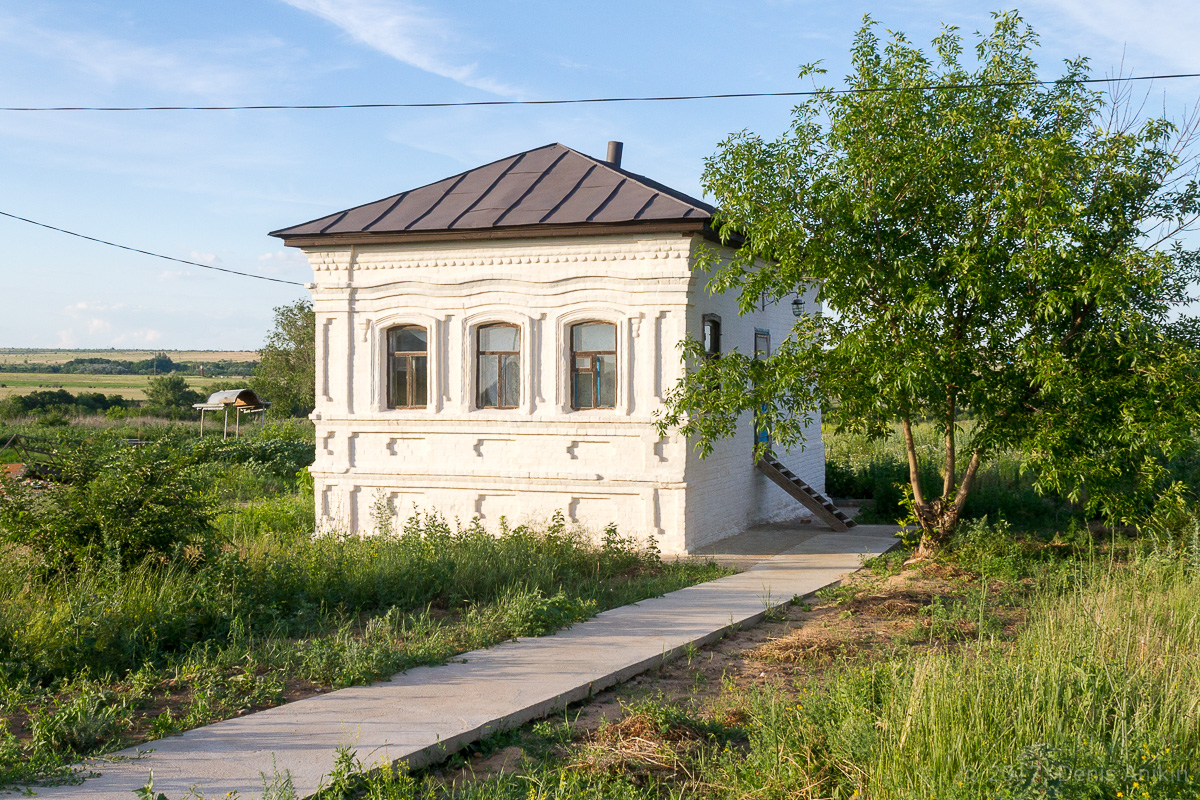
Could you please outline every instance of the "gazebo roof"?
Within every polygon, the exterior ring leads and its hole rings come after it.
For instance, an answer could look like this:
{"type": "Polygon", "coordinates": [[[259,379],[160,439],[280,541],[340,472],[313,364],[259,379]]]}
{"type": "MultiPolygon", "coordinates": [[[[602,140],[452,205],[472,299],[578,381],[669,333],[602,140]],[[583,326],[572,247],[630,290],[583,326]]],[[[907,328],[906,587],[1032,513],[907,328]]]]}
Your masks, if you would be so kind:
{"type": "Polygon", "coordinates": [[[220,410],[232,407],[249,410],[258,410],[269,407],[270,403],[261,400],[255,392],[247,388],[225,390],[212,393],[205,402],[193,404],[193,408],[204,410],[220,410]]]}

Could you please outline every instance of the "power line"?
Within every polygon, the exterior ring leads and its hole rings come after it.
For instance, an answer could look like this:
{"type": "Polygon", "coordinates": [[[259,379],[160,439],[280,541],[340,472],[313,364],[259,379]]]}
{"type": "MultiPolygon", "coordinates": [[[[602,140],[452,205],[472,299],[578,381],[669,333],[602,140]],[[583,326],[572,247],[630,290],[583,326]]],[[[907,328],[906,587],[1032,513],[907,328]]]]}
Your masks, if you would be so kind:
{"type": "Polygon", "coordinates": [[[54,231],[109,246],[162,259],[193,266],[251,278],[298,286],[305,286],[299,282],[275,278],[209,265],[152,252],[100,239],[32,220],[9,213],[0,210],[0,215],[54,231]]]}
{"type": "Polygon", "coordinates": [[[540,100],[493,100],[440,102],[329,104],[282,104],[203,106],[108,106],[0,107],[0,112],[74,112],[220,111],[377,109],[474,107],[479,106],[522,106],[681,101],[774,97],[799,97],[939,90],[961,91],[991,87],[1038,86],[1060,84],[1086,84],[1165,80],[1200,77],[1200,73],[1158,75],[1103,78],[983,82],[968,84],[941,84],[779,92],[755,92],[685,95],[608,97],[540,100]]]}

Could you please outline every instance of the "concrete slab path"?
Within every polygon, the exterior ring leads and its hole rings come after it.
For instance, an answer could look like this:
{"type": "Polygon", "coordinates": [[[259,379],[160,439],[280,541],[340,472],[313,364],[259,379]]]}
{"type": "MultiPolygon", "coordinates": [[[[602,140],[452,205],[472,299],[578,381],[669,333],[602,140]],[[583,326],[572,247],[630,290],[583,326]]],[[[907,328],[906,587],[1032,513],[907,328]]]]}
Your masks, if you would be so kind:
{"type": "Polygon", "coordinates": [[[441,760],[454,751],[493,732],[542,717],[662,663],[690,646],[713,642],[732,627],[757,623],[767,610],[830,584],[860,567],[863,555],[880,554],[896,543],[888,526],[863,526],[846,533],[821,533],[738,574],[609,611],[552,636],[518,640],[465,654],[451,664],[413,669],[386,681],[320,695],[187,732],[114,754],[119,760],[88,763],[100,775],[75,786],[35,788],[39,797],[87,800],[131,800],[153,770],[155,790],[175,800],[192,791],[210,799],[235,790],[245,799],[260,796],[263,774],[288,771],[300,798],[312,794],[333,765],[337,746],[349,746],[366,765],[405,760],[412,768],[441,760]]]}

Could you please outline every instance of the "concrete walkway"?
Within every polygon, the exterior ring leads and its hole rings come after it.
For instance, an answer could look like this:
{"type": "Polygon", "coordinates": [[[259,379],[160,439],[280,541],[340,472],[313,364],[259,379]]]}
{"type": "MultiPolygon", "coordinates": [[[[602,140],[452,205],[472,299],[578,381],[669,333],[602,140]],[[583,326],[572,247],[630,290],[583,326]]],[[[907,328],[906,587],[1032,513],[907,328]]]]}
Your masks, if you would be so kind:
{"type": "Polygon", "coordinates": [[[288,770],[300,797],[309,796],[332,767],[337,746],[350,746],[365,764],[405,760],[412,768],[441,760],[454,751],[493,732],[539,718],[658,665],[690,646],[713,642],[731,627],[757,623],[767,610],[832,583],[861,566],[862,554],[879,554],[896,543],[888,526],[861,526],[846,533],[816,532],[788,551],[765,559],[739,574],[610,611],[551,636],[519,640],[465,654],[452,664],[414,669],[370,686],[352,687],[203,727],[143,746],[148,755],[131,748],[114,755],[125,759],[87,765],[102,774],[79,785],[36,789],[39,797],[96,800],[130,800],[153,769],[155,790],[177,800],[192,789],[209,799],[236,790],[244,799],[260,796],[263,773],[288,770]]]}

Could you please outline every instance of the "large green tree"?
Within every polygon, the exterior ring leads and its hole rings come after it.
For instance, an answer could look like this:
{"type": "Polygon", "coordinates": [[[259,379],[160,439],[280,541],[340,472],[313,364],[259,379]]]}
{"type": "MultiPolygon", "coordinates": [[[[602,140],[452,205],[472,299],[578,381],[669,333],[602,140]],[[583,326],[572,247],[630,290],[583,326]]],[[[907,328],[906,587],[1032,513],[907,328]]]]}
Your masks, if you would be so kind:
{"type": "Polygon", "coordinates": [[[662,427],[682,429],[704,452],[752,412],[784,447],[802,443],[804,426],[818,408],[838,427],[884,437],[898,424],[907,448],[913,510],[923,532],[918,558],[934,552],[954,530],[981,464],[1002,449],[1018,449],[1042,490],[1060,492],[1112,516],[1127,514],[1162,485],[1162,462],[1194,433],[1200,399],[1198,358],[1170,317],[1183,303],[1200,261],[1176,236],[1196,220],[1200,199],[1189,149],[1194,126],[1136,119],[1120,97],[1106,97],[1079,81],[1088,77],[1085,59],[1067,62],[1062,81],[1038,85],[1035,33],[1014,13],[996,14],[993,32],[980,36],[969,67],[961,35],[947,27],[927,54],[896,33],[882,42],[869,18],[854,41],[848,91],[823,93],[796,107],[790,130],[773,142],[744,131],[729,137],[706,163],[703,185],[718,201],[717,230],[736,253],[725,260],[714,250],[702,262],[712,292],[738,291],[743,314],[757,307],[763,297],[785,302],[799,287],[815,285],[831,315],[799,319],[788,339],[765,361],[740,352],[703,360],[699,342],[686,344],[690,369],[669,397],[662,427]],[[940,486],[922,485],[912,427],[929,419],[945,434],[940,486]]]}
{"type": "Polygon", "coordinates": [[[259,352],[260,362],[251,383],[253,390],[263,399],[272,403],[271,414],[281,416],[302,416],[311,412],[315,404],[315,315],[311,301],[302,299],[274,309],[274,327],[259,352]]]}
{"type": "Polygon", "coordinates": [[[189,388],[184,377],[172,374],[153,377],[148,382],[145,392],[147,409],[152,413],[177,419],[195,416],[192,405],[205,399],[200,393],[189,388]]]}

